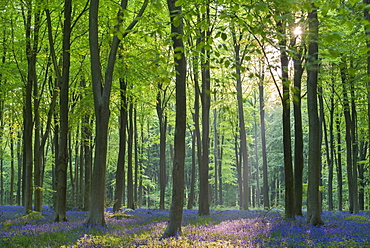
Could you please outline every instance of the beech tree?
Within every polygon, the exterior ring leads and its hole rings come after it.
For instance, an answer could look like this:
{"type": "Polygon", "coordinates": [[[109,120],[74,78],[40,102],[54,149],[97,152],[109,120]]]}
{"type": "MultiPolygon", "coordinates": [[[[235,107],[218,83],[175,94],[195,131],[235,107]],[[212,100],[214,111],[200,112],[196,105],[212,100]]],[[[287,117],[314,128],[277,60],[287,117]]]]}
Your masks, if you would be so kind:
{"type": "Polygon", "coordinates": [[[307,85],[309,132],[309,138],[308,175],[308,195],[307,204],[308,210],[307,217],[310,224],[315,226],[324,224],[321,218],[321,203],[319,194],[321,153],[320,148],[321,147],[320,140],[320,126],[318,114],[317,93],[318,71],[318,18],[316,5],[312,4],[312,10],[308,13],[309,27],[309,36],[308,59],[308,65],[307,70],[308,78],[307,85]]]}
{"type": "Polygon", "coordinates": [[[183,32],[182,9],[181,5],[177,5],[175,0],[168,0],[167,2],[171,23],[171,35],[173,43],[173,52],[175,67],[174,67],[176,75],[176,121],[174,143],[174,157],[172,175],[173,180],[172,197],[172,201],[168,225],[163,235],[165,238],[182,234],[181,229],[182,216],[184,201],[184,179],[185,147],[186,117],[186,75],[187,65],[184,50],[185,49],[183,39],[184,32],[183,32]]]}
{"type": "Polygon", "coordinates": [[[114,35],[112,42],[105,73],[104,78],[101,69],[101,57],[99,49],[98,16],[99,4],[99,0],[92,0],[90,4],[89,19],[89,37],[91,64],[92,87],[93,89],[96,124],[95,157],[92,175],[92,189],[91,202],[89,214],[86,224],[91,225],[99,224],[105,226],[104,213],[105,191],[106,171],[107,141],[108,127],[110,112],[109,107],[113,76],[114,67],[116,60],[116,56],[120,42],[137,23],[138,19],[143,13],[149,1],[145,1],[136,19],[126,28],[125,32],[120,31],[120,26],[124,17],[124,11],[127,7],[128,1],[123,0],[120,5],[121,8],[117,14],[118,22],[118,26],[116,26],[116,32],[120,33],[120,40],[117,35],[114,35]]]}

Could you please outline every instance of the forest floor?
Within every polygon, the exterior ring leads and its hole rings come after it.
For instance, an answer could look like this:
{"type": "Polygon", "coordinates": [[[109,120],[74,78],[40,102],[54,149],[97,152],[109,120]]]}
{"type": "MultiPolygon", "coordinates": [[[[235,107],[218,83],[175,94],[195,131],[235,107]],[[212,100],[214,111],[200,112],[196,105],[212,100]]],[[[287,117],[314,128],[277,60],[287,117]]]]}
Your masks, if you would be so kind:
{"type": "Polygon", "coordinates": [[[160,239],[164,231],[168,220],[169,212],[149,209],[126,210],[114,215],[109,208],[106,213],[107,226],[103,227],[85,227],[84,222],[87,216],[87,212],[81,211],[67,211],[69,222],[53,223],[53,210],[47,207],[43,208],[42,214],[34,212],[27,216],[22,216],[23,208],[18,206],[1,206],[0,211],[0,247],[370,247],[370,212],[364,211],[357,215],[353,215],[343,211],[324,211],[322,215],[325,225],[319,227],[307,226],[305,216],[290,220],[284,219],[282,211],[264,211],[258,210],[240,211],[236,210],[212,211],[210,216],[199,217],[196,210],[184,210],[182,236],[168,239],[160,239]]]}

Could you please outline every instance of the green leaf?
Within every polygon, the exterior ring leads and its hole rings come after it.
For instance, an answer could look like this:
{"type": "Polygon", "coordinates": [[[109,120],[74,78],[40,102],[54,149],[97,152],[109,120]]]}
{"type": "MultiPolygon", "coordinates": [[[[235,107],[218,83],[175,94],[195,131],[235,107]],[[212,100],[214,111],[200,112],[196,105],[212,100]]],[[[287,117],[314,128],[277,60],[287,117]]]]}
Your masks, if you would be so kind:
{"type": "Polygon", "coordinates": [[[207,10],[205,5],[201,5],[200,9],[200,13],[203,14],[205,14],[207,10]]]}
{"type": "Polygon", "coordinates": [[[182,5],[183,4],[183,0],[178,0],[175,2],[175,6],[178,7],[182,5]]]}
{"type": "Polygon", "coordinates": [[[221,36],[221,38],[225,41],[227,38],[227,34],[226,33],[222,33],[221,36]]]}

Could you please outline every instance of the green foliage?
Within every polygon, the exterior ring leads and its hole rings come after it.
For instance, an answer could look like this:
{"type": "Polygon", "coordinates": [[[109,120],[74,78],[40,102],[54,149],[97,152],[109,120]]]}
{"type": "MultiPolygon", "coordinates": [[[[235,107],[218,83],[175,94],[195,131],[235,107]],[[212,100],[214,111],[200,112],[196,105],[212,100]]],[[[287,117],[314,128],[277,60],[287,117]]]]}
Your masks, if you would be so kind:
{"type": "Polygon", "coordinates": [[[36,220],[44,219],[44,217],[43,217],[41,212],[33,211],[32,211],[26,215],[21,217],[21,218],[25,220],[25,221],[36,220]]]}
{"type": "Polygon", "coordinates": [[[210,225],[208,224],[212,223],[212,217],[208,216],[200,216],[195,219],[190,221],[189,224],[192,225],[210,225]]]}
{"type": "Polygon", "coordinates": [[[368,217],[361,215],[351,215],[347,217],[342,220],[351,220],[355,222],[364,223],[368,223],[370,220],[368,217]]]}

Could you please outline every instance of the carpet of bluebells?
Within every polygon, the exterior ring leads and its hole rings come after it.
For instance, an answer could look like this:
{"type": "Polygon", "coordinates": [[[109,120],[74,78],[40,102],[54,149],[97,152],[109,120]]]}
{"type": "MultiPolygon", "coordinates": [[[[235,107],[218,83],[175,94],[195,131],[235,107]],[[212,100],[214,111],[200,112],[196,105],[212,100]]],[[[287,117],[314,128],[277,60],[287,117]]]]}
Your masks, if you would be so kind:
{"type": "Polygon", "coordinates": [[[288,220],[283,217],[283,212],[277,211],[261,211],[257,210],[243,211],[232,210],[222,211],[212,211],[210,216],[202,217],[198,216],[196,210],[184,210],[182,236],[167,239],[161,238],[168,220],[169,212],[149,209],[126,210],[114,215],[109,208],[106,212],[106,219],[107,225],[103,227],[88,227],[83,225],[88,213],[81,211],[67,211],[69,222],[53,223],[53,212],[51,208],[44,207],[42,213],[34,212],[26,216],[22,215],[23,207],[16,207],[2,206],[0,210],[0,247],[137,247],[370,247],[370,212],[362,212],[357,215],[352,215],[347,212],[331,212],[325,211],[322,215],[325,225],[317,227],[307,225],[305,217],[298,217],[294,220],[288,220]]]}

